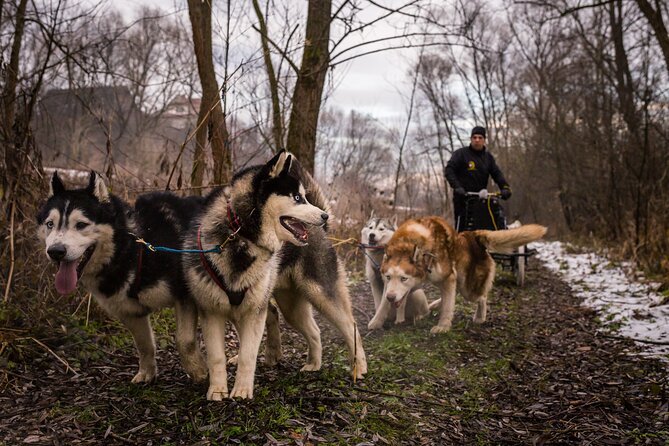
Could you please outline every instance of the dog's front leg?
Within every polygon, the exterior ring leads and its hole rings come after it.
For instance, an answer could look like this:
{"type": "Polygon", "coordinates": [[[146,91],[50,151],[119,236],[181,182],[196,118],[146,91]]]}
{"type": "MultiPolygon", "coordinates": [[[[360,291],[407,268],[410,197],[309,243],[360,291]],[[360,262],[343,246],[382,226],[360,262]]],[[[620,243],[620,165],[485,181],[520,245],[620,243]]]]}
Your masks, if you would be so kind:
{"type": "Polygon", "coordinates": [[[383,282],[379,272],[375,269],[370,259],[367,259],[366,275],[370,283],[375,306],[375,311],[378,311],[383,294],[383,282]]]}
{"type": "Polygon", "coordinates": [[[182,366],[195,382],[201,382],[205,380],[207,376],[207,366],[199,346],[197,338],[197,326],[198,316],[195,304],[191,301],[177,302],[175,307],[176,325],[176,345],[181,357],[182,366]]]}
{"type": "Polygon", "coordinates": [[[272,366],[276,365],[282,357],[282,350],[280,326],[279,315],[279,311],[276,305],[271,300],[268,307],[266,324],[267,333],[265,355],[265,361],[267,365],[272,366]]]}
{"type": "Polygon", "coordinates": [[[438,324],[431,329],[431,333],[441,333],[449,331],[452,325],[452,321],[454,313],[456,290],[457,280],[455,271],[445,278],[442,284],[441,313],[438,324]]]}
{"type": "Polygon", "coordinates": [[[384,323],[388,316],[391,310],[391,303],[384,296],[381,300],[380,305],[376,313],[372,319],[368,324],[368,330],[374,330],[382,328],[384,323]]]}
{"type": "Polygon", "coordinates": [[[396,309],[396,313],[395,324],[401,324],[405,322],[405,318],[407,302],[409,296],[408,296],[404,298],[400,304],[396,309]]]}
{"type": "Polygon", "coordinates": [[[211,400],[220,401],[228,396],[225,344],[225,324],[226,320],[224,315],[202,312],[201,315],[203,335],[207,352],[207,363],[209,371],[209,386],[207,394],[207,400],[211,400]]]}
{"type": "Polygon", "coordinates": [[[154,380],[157,374],[157,368],[155,356],[156,350],[154,337],[150,322],[149,315],[141,317],[127,316],[121,316],[120,320],[128,329],[132,334],[139,357],[139,372],[132,378],[132,383],[150,382],[154,380]]]}
{"type": "Polygon", "coordinates": [[[487,296],[484,295],[479,298],[477,302],[477,310],[473,318],[473,323],[483,323],[486,321],[487,313],[487,296]]]}
{"type": "Polygon", "coordinates": [[[254,377],[259,349],[266,320],[267,310],[266,305],[259,310],[255,309],[248,311],[248,313],[237,318],[236,326],[240,344],[238,358],[238,367],[234,386],[230,396],[232,398],[242,398],[249,399],[253,398],[254,377]]]}

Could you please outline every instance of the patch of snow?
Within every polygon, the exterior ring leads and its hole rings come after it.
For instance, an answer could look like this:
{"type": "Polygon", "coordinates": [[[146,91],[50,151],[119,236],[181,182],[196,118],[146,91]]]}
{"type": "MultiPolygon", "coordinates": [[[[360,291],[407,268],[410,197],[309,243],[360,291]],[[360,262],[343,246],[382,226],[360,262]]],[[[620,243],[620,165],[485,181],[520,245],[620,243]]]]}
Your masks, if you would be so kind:
{"type": "MultiPolygon", "coordinates": [[[[618,333],[622,336],[637,340],[669,343],[669,305],[657,306],[662,299],[661,295],[654,291],[659,284],[635,281],[625,271],[634,271],[633,265],[629,262],[613,263],[605,257],[592,253],[572,253],[567,249],[569,245],[559,242],[540,242],[532,245],[538,251],[537,256],[549,269],[557,273],[579,297],[584,298],[584,304],[597,310],[605,327],[618,333]]],[[[669,345],[659,345],[640,342],[648,354],[669,361],[669,345]]]]}

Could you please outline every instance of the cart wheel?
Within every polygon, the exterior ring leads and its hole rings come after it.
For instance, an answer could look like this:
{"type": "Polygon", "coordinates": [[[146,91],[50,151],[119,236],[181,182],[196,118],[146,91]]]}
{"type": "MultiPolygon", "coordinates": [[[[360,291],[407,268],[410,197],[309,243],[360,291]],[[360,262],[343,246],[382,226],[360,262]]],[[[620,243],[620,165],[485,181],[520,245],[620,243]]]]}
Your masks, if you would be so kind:
{"type": "MultiPolygon", "coordinates": [[[[516,263],[514,270],[516,281],[517,286],[522,287],[524,286],[525,276],[526,257],[521,255],[514,258],[516,263]]],[[[522,246],[518,248],[518,254],[524,254],[526,251],[526,246],[522,246]]]]}

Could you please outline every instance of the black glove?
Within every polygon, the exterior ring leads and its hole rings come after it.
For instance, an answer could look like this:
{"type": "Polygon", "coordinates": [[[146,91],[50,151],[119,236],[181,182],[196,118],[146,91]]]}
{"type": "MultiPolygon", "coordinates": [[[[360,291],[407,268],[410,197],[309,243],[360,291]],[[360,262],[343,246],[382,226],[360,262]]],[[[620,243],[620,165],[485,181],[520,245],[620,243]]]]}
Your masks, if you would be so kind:
{"type": "Polygon", "coordinates": [[[466,194],[466,192],[464,188],[462,187],[458,187],[454,189],[454,194],[456,195],[465,196],[466,194]]]}
{"type": "Polygon", "coordinates": [[[500,193],[501,197],[503,200],[507,200],[511,197],[512,193],[510,189],[511,188],[503,188],[500,193]]]}

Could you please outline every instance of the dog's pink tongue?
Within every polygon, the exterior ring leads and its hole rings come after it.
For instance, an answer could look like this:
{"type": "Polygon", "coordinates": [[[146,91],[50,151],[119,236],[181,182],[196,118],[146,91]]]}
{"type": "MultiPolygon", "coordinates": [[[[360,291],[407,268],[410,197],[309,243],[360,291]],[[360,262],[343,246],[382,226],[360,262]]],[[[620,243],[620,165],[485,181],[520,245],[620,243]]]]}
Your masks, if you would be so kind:
{"type": "Polygon", "coordinates": [[[63,295],[71,293],[76,289],[77,283],[77,261],[62,261],[56,274],[55,283],[56,290],[63,295]]]}

